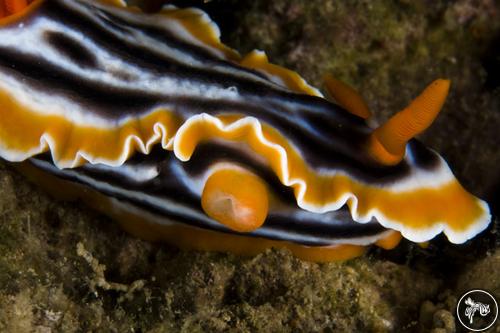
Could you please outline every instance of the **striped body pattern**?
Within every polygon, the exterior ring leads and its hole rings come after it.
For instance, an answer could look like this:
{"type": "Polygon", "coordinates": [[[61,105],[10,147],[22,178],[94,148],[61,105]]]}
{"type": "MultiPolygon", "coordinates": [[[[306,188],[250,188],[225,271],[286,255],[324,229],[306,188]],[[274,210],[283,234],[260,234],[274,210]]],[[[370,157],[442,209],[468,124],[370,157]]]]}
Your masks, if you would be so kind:
{"type": "MultiPolygon", "coordinates": [[[[0,157],[12,162],[22,162],[20,169],[33,178],[46,180],[44,186],[54,189],[67,188],[86,189],[85,196],[75,189],[75,195],[120,221],[127,230],[149,239],[170,241],[182,247],[252,253],[271,246],[286,247],[301,257],[314,260],[342,259],[361,254],[363,246],[375,243],[385,247],[395,246],[399,235],[416,242],[425,242],[443,231],[451,242],[462,243],[487,227],[491,218],[487,204],[464,190],[440,156],[412,137],[404,141],[403,151],[398,153],[397,140],[387,141],[385,137],[404,137],[386,126],[374,131],[349,103],[331,101],[293,72],[269,63],[263,52],[255,51],[244,57],[221,43],[217,26],[201,10],[166,7],[154,16],[117,3],[82,0],[37,0],[21,11],[2,19],[0,30],[0,157]]],[[[391,124],[408,118],[399,115],[391,124]]],[[[337,89],[331,88],[330,95],[336,95],[337,89]]]]}

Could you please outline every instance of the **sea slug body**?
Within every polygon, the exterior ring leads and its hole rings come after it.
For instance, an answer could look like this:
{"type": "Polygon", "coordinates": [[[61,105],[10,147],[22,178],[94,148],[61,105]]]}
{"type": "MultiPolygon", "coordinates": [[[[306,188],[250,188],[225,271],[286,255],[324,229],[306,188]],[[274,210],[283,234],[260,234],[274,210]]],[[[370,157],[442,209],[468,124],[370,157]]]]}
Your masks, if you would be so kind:
{"type": "Polygon", "coordinates": [[[145,14],[118,1],[60,0],[38,0],[33,2],[11,0],[0,3],[0,42],[0,157],[14,163],[28,176],[57,195],[82,200],[116,219],[129,231],[144,238],[169,241],[181,247],[251,254],[272,247],[286,247],[302,258],[319,261],[345,259],[362,254],[366,245],[375,244],[387,248],[395,247],[401,236],[415,242],[425,242],[442,232],[454,243],[463,243],[485,229],[491,220],[488,205],[462,188],[441,156],[413,138],[432,124],[444,103],[451,82],[442,79],[434,81],[409,106],[375,129],[367,124],[371,114],[361,97],[350,87],[328,75],[324,78],[329,99],[294,72],[270,63],[262,51],[254,51],[243,57],[219,41],[219,29],[202,10],[166,7],[158,14],[145,14]]]}

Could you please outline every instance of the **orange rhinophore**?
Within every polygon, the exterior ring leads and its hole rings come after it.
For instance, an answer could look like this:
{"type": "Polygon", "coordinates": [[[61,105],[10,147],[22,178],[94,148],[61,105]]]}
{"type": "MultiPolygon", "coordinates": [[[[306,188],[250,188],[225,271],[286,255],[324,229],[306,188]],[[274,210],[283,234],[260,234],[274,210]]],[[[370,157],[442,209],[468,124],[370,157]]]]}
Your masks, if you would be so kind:
{"type": "Polygon", "coordinates": [[[351,87],[345,83],[336,79],[330,74],[326,74],[324,77],[325,85],[330,96],[334,98],[336,102],[343,107],[348,111],[364,119],[368,119],[371,115],[367,105],[363,98],[351,87]]]}
{"type": "Polygon", "coordinates": [[[372,134],[370,143],[371,152],[376,159],[385,164],[395,164],[401,161],[404,156],[407,143],[430,126],[440,111],[446,99],[450,85],[450,80],[439,79],[430,84],[409,106],[392,117],[384,124],[377,128],[372,134]]]}

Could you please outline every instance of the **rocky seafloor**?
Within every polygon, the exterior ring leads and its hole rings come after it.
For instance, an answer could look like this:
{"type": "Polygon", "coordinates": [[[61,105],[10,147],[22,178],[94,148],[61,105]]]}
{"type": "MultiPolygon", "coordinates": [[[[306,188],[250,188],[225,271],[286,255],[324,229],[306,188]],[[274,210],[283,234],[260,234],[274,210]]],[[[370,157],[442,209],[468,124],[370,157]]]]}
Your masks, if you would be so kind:
{"type": "MultiPolygon", "coordinates": [[[[452,245],[440,236],[426,248],[404,241],[392,252],[373,248],[363,257],[340,263],[319,264],[301,261],[285,250],[270,250],[254,257],[240,257],[225,253],[187,252],[166,245],[144,242],[125,233],[112,221],[78,203],[56,201],[28,182],[3,161],[0,165],[0,332],[412,332],[460,332],[460,325],[453,315],[457,299],[466,289],[483,288],[500,297],[500,252],[497,222],[479,236],[463,245],[452,245]]],[[[420,136],[421,140],[441,153],[467,189],[488,201],[496,214],[500,206],[500,5],[494,1],[405,1],[234,0],[180,1],[176,5],[196,5],[207,10],[221,26],[223,40],[243,54],[255,48],[266,50],[271,61],[296,70],[314,85],[321,86],[321,76],[328,71],[361,91],[379,122],[402,108],[435,78],[451,78],[452,88],[443,111],[430,129],[420,136]]],[[[157,4],[150,2],[145,6],[151,11],[157,4]]],[[[500,332],[498,324],[489,332],[500,332]]]]}

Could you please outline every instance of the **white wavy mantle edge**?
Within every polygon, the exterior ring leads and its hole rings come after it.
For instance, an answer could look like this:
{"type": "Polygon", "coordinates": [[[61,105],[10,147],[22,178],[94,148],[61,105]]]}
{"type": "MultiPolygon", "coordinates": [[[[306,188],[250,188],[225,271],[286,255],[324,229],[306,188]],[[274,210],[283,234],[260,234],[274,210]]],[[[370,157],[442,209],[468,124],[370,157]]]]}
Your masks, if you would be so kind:
{"type": "MultiPolygon", "coordinates": [[[[470,224],[469,227],[461,232],[457,232],[448,226],[446,221],[437,222],[432,227],[426,228],[410,228],[399,222],[388,218],[382,213],[376,209],[371,209],[365,215],[361,215],[358,211],[358,198],[352,193],[345,193],[339,200],[319,206],[308,203],[303,199],[307,190],[307,183],[302,179],[291,179],[287,166],[288,158],[285,148],[277,144],[266,139],[263,134],[262,126],[258,119],[251,117],[242,118],[228,125],[224,125],[221,120],[208,114],[201,114],[192,117],[185,121],[176,134],[173,147],[176,157],[184,162],[189,160],[191,156],[183,155],[179,147],[184,133],[195,123],[203,122],[210,123],[218,128],[221,132],[230,132],[246,126],[250,125],[261,144],[274,149],[279,153],[280,159],[280,167],[283,176],[281,182],[286,186],[290,187],[297,184],[299,188],[296,198],[298,206],[302,209],[317,213],[323,213],[337,210],[344,206],[348,200],[352,201],[350,212],[353,220],[359,223],[366,223],[370,221],[374,218],[383,226],[387,228],[399,231],[406,238],[414,242],[424,242],[430,240],[440,233],[443,232],[452,243],[458,244],[463,243],[476,235],[485,229],[489,224],[491,220],[490,212],[487,203],[480,199],[476,198],[479,204],[483,209],[483,214],[475,222],[470,224]]],[[[442,166],[451,177],[450,179],[455,179],[451,171],[444,160],[441,157],[442,166]]]]}
{"type": "MultiPolygon", "coordinates": [[[[57,151],[55,140],[48,134],[43,134],[40,138],[40,145],[26,152],[11,150],[0,142],[0,157],[12,162],[21,162],[31,157],[48,151],[52,153],[54,164],[61,169],[78,167],[82,159],[92,164],[103,164],[114,167],[122,165],[127,159],[132,150],[132,141],[138,146],[138,151],[144,154],[149,154],[153,146],[160,142],[164,150],[172,150],[177,158],[185,163],[191,156],[183,155],[180,149],[180,143],[185,132],[195,123],[203,122],[210,123],[223,132],[230,132],[246,126],[250,125],[261,144],[274,149],[279,153],[283,185],[290,187],[296,184],[299,189],[296,198],[298,206],[305,210],[316,213],[323,213],[340,209],[347,201],[351,199],[350,212],[354,221],[360,223],[367,223],[374,218],[384,227],[398,231],[406,238],[414,242],[426,242],[442,232],[446,235],[450,242],[460,244],[465,242],[487,228],[491,220],[491,216],[488,204],[483,200],[476,198],[477,202],[483,209],[483,214],[465,230],[458,232],[449,227],[446,221],[441,221],[428,228],[411,228],[398,221],[389,219],[382,213],[376,209],[372,209],[362,216],[358,211],[358,198],[352,193],[346,193],[337,201],[318,206],[305,201],[304,197],[307,190],[307,183],[302,179],[292,179],[287,168],[288,157],[285,148],[264,138],[262,126],[258,119],[253,117],[244,117],[228,125],[224,125],[221,120],[205,113],[189,117],[177,131],[174,137],[169,139],[166,127],[160,123],[156,123],[153,128],[153,135],[145,142],[136,135],[131,135],[125,139],[124,149],[118,158],[114,160],[100,158],[83,151],[77,151],[73,160],[60,160],[53,153],[57,151]]],[[[454,179],[453,174],[442,158],[442,168],[454,179]]]]}

